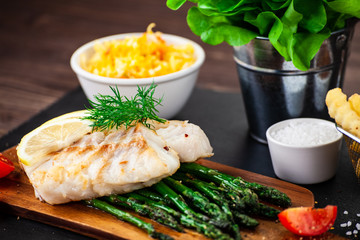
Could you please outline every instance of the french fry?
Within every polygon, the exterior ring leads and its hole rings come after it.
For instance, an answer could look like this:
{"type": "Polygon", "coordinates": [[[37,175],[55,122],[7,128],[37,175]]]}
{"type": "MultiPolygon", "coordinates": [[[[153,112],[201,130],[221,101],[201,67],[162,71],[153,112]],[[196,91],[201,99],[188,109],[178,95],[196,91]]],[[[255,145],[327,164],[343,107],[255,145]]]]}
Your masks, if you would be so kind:
{"type": "Polygon", "coordinates": [[[329,115],[334,119],[336,123],[342,127],[345,130],[358,137],[360,137],[360,114],[356,113],[360,111],[360,97],[356,96],[352,98],[351,103],[347,101],[347,97],[340,88],[336,88],[328,91],[325,101],[328,108],[329,115]],[[354,110],[356,107],[356,111],[354,110]]]}
{"type": "Polygon", "coordinates": [[[356,112],[359,117],[360,115],[360,95],[358,94],[353,94],[348,100],[352,109],[356,112]]]}

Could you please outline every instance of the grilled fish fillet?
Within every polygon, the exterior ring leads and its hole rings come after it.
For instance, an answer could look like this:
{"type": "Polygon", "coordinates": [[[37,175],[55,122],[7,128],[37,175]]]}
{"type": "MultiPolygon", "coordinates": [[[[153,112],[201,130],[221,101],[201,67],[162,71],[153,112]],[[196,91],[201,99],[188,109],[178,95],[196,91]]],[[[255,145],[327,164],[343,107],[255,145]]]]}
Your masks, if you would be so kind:
{"type": "Polygon", "coordinates": [[[200,127],[187,121],[170,120],[164,123],[153,123],[157,134],[164,138],[168,145],[178,153],[180,158],[180,162],[191,162],[195,161],[200,158],[204,158],[213,156],[213,149],[211,146],[208,138],[200,127]]]}
{"type": "Polygon", "coordinates": [[[154,131],[147,128],[141,124],[136,125],[138,126],[127,129],[123,128],[106,132],[94,132],[85,136],[77,142],[59,151],[49,154],[48,159],[40,165],[36,166],[22,166],[35,190],[35,193],[38,198],[51,204],[59,204],[68,202],[94,198],[107,195],[125,193],[144,187],[149,186],[176,172],[180,165],[179,156],[165,140],[154,131]]]}

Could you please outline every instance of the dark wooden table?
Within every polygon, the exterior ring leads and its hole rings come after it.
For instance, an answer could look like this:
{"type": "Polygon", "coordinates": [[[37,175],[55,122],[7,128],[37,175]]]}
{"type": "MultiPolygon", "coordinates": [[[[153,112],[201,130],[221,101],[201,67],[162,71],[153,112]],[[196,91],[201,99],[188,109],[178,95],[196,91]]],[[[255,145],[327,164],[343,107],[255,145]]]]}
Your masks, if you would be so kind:
{"type": "MultiPolygon", "coordinates": [[[[232,56],[232,48],[224,44],[217,46],[211,46],[203,43],[189,29],[186,23],[186,12],[189,5],[177,11],[168,10],[164,1],[133,0],[129,1],[109,0],[102,1],[88,0],[73,0],[51,1],[40,0],[24,1],[18,0],[6,1],[2,0],[0,10],[0,137],[19,125],[57,100],[67,92],[78,86],[78,81],[69,64],[69,59],[76,48],[85,43],[96,38],[119,33],[136,32],[143,32],[149,23],[156,22],[156,30],[189,38],[201,44],[205,49],[207,55],[197,83],[197,87],[226,92],[240,92],[238,80],[234,62],[232,56]]],[[[346,93],[360,92],[359,86],[356,81],[360,73],[360,24],[358,24],[353,41],[345,78],[344,89],[346,93]]]]}

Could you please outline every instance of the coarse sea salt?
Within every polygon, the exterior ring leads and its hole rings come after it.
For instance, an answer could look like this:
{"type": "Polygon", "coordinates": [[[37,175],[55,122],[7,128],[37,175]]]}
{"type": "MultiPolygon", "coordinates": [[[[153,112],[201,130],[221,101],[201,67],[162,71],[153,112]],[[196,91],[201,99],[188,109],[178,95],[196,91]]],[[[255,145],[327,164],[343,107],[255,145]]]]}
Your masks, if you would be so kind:
{"type": "Polygon", "coordinates": [[[312,122],[290,121],[286,126],[280,129],[274,130],[271,134],[273,138],[280,142],[288,145],[297,146],[313,146],[325,144],[331,142],[336,139],[339,135],[339,133],[334,126],[327,125],[322,123],[312,122]]]}
{"type": "Polygon", "coordinates": [[[342,223],[341,222],[340,227],[347,227],[347,223],[342,223]]]}

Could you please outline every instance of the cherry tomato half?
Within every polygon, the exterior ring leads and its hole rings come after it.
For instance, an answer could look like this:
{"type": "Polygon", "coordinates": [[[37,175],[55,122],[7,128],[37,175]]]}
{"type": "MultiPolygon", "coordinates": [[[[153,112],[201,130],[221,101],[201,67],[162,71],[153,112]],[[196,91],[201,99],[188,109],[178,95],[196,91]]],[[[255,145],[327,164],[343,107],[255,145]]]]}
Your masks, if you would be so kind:
{"type": "Polygon", "coordinates": [[[295,234],[302,236],[314,236],[319,235],[325,232],[330,229],[333,225],[335,221],[337,213],[337,206],[328,205],[324,208],[300,207],[293,208],[289,208],[279,213],[278,217],[283,226],[295,234]]]}
{"type": "Polygon", "coordinates": [[[10,172],[12,172],[15,168],[12,162],[0,153],[0,178],[7,176],[10,172]]]}

